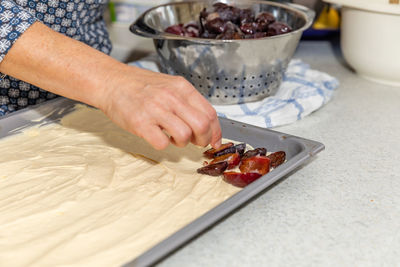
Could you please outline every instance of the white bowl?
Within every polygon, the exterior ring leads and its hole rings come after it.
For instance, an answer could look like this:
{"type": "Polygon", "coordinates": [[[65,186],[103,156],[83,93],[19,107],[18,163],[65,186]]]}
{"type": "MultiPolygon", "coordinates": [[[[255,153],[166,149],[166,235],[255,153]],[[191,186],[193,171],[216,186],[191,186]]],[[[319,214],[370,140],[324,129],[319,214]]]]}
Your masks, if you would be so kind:
{"type": "Polygon", "coordinates": [[[328,2],[342,5],[341,36],[341,47],[343,55],[348,64],[360,75],[367,79],[386,84],[396,86],[400,86],[400,5],[393,4],[389,4],[389,0],[324,0],[328,2]]]}

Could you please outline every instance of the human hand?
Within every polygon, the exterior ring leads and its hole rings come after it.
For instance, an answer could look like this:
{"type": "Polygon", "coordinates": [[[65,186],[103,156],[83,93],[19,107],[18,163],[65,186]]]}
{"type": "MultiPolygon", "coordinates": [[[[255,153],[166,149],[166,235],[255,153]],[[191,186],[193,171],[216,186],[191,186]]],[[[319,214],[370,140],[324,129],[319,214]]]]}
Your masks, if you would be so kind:
{"type": "Polygon", "coordinates": [[[221,136],[221,130],[215,110],[197,91],[190,83],[181,77],[176,77],[149,71],[126,65],[80,42],[57,33],[41,23],[35,22],[15,43],[1,63],[0,71],[54,93],[92,105],[102,110],[119,126],[145,139],[156,149],[165,149],[170,142],[181,147],[185,146],[188,142],[201,146],[211,145],[215,147],[219,147],[221,136]]]}
{"type": "Polygon", "coordinates": [[[216,111],[187,80],[182,77],[157,73],[130,66],[126,67],[110,78],[102,103],[98,107],[118,125],[126,130],[143,138],[155,148],[160,150],[166,148],[170,143],[183,148],[190,142],[203,147],[210,144],[214,147],[220,147],[222,134],[216,111]]]}

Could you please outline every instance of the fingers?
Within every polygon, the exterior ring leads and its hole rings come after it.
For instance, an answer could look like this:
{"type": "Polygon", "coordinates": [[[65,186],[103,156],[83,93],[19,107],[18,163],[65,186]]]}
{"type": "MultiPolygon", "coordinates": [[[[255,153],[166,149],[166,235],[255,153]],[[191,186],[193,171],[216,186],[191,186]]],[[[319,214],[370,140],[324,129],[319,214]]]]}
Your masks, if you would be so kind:
{"type": "Polygon", "coordinates": [[[217,114],[214,108],[210,105],[208,106],[212,108],[207,108],[205,111],[207,117],[210,122],[211,138],[210,144],[215,148],[217,148],[221,145],[222,133],[221,128],[217,114]]]}
{"type": "Polygon", "coordinates": [[[184,147],[190,142],[192,134],[192,131],[190,127],[183,121],[178,117],[172,113],[165,112],[165,113],[159,116],[160,120],[160,126],[171,136],[171,140],[173,144],[179,147],[184,147]]]}
{"type": "Polygon", "coordinates": [[[213,129],[212,132],[213,133],[212,136],[211,141],[210,143],[213,148],[218,148],[221,146],[222,140],[222,133],[218,118],[217,120],[216,118],[215,122],[212,123],[211,128],[213,129]]]}
{"type": "Polygon", "coordinates": [[[191,138],[191,142],[197,145],[205,147],[209,144],[211,140],[212,134],[208,118],[201,112],[185,103],[179,102],[174,105],[174,111],[177,115],[179,117],[189,126],[192,132],[191,138]]]}
{"type": "Polygon", "coordinates": [[[205,115],[209,123],[209,128],[211,133],[211,137],[209,141],[208,141],[214,148],[218,148],[221,145],[222,133],[219,121],[217,114],[215,110],[212,106],[198,91],[194,91],[189,97],[188,100],[189,104],[194,107],[205,115]]]}
{"type": "Polygon", "coordinates": [[[166,148],[167,148],[170,143],[170,141],[167,135],[163,132],[159,126],[150,124],[137,129],[137,135],[141,137],[147,141],[151,146],[157,150],[162,150],[166,148]]]}
{"type": "Polygon", "coordinates": [[[131,132],[138,135],[143,138],[156,149],[161,150],[166,148],[171,142],[175,145],[181,147],[186,146],[190,140],[193,144],[205,147],[210,144],[214,147],[219,147],[221,140],[221,130],[218,118],[215,110],[207,100],[187,81],[181,77],[177,77],[152,73],[144,73],[147,75],[136,75],[141,79],[134,83],[121,83],[117,91],[112,94],[114,97],[109,109],[105,109],[109,115],[117,124],[131,132]]]}
{"type": "Polygon", "coordinates": [[[169,142],[170,142],[179,147],[185,147],[190,142],[192,135],[192,131],[189,125],[183,121],[180,117],[176,115],[171,107],[175,101],[165,92],[160,92],[153,97],[143,100],[144,105],[141,109],[142,111],[141,115],[132,117],[130,124],[132,125],[131,132],[137,131],[137,132],[157,149],[163,149],[167,147],[169,142]],[[156,138],[160,138],[159,142],[156,138]]]}
{"type": "Polygon", "coordinates": [[[174,104],[174,110],[178,116],[182,118],[191,128],[193,133],[192,139],[192,143],[201,146],[206,146],[209,144],[216,148],[220,146],[222,136],[220,124],[215,110],[209,102],[187,81],[181,77],[177,77],[174,85],[178,88],[182,98],[180,104],[179,102],[174,104]]]}

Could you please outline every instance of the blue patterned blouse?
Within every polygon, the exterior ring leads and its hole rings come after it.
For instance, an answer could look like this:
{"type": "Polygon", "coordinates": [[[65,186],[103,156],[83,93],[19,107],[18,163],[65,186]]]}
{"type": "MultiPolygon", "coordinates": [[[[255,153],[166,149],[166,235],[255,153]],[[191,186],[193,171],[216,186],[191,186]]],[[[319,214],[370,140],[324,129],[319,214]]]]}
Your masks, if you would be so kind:
{"type": "MultiPolygon", "coordinates": [[[[108,36],[105,23],[102,16],[108,0],[0,0],[0,63],[14,43],[28,27],[38,20],[42,22],[54,30],[72,38],[83,42],[105,53],[109,54],[111,50],[111,43],[108,36]]],[[[0,82],[0,116],[20,109],[32,105],[37,104],[56,97],[56,95],[12,77],[2,75],[0,82]]]]}

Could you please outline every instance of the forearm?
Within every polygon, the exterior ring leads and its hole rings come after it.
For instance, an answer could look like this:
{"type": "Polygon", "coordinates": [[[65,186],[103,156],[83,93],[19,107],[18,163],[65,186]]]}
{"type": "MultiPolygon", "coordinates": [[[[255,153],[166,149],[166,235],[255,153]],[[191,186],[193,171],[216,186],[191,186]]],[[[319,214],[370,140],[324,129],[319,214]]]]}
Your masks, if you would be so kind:
{"type": "Polygon", "coordinates": [[[21,36],[9,51],[0,65],[0,71],[4,73],[37,86],[48,91],[98,107],[104,102],[104,98],[113,78],[122,71],[126,71],[127,66],[96,50],[78,41],[67,37],[52,30],[41,23],[36,22],[21,36]]]}
{"type": "Polygon", "coordinates": [[[64,36],[53,31],[41,23],[36,22],[16,41],[4,58],[0,65],[0,71],[16,78],[37,86],[50,92],[83,102],[101,109],[117,124],[123,128],[143,138],[158,149],[163,149],[171,142],[179,146],[184,146],[190,141],[197,145],[205,146],[210,143],[215,147],[219,147],[221,136],[221,131],[215,110],[211,106],[189,82],[182,78],[153,72],[123,64],[100,52],[80,42],[64,36]]]}

